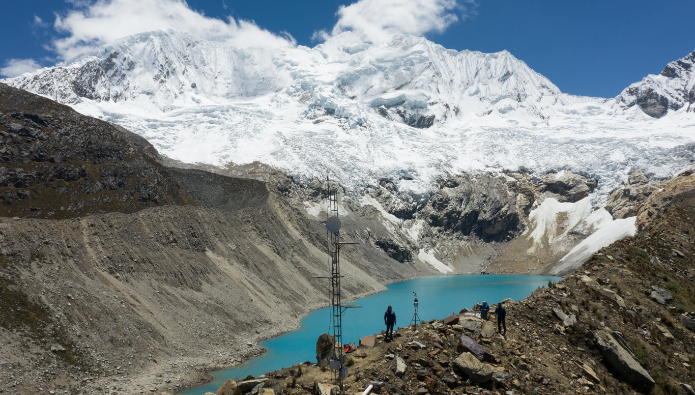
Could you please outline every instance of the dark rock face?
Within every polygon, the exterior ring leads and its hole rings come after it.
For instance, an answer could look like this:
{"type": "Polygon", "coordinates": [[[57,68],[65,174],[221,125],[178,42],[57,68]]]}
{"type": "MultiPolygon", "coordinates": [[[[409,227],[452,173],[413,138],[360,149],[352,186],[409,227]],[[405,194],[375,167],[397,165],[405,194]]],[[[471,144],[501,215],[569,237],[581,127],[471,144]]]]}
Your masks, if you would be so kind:
{"type": "Polygon", "coordinates": [[[413,199],[412,195],[398,193],[397,189],[394,183],[390,180],[382,179],[379,183],[379,187],[367,190],[368,194],[377,200],[388,213],[392,214],[398,218],[406,220],[414,218],[416,213],[424,207],[424,202],[419,202],[413,199]]]}
{"type": "Polygon", "coordinates": [[[375,241],[376,245],[386,253],[390,257],[395,260],[402,263],[407,262],[411,262],[413,259],[413,255],[411,250],[406,247],[401,245],[392,239],[388,238],[380,238],[375,241]]]}
{"type": "Polygon", "coordinates": [[[410,126],[423,129],[431,127],[434,123],[436,117],[426,109],[411,109],[404,106],[405,102],[399,102],[392,105],[383,105],[376,108],[376,112],[382,117],[404,123],[410,126]]]}
{"type": "Polygon", "coordinates": [[[466,236],[471,235],[476,236],[486,242],[510,240],[518,235],[523,229],[522,213],[518,209],[516,205],[516,195],[508,191],[505,178],[488,175],[478,175],[473,179],[468,174],[441,181],[441,189],[430,198],[425,208],[421,213],[423,218],[433,227],[449,232],[457,232],[466,236]]]}
{"type": "Polygon", "coordinates": [[[670,103],[667,97],[658,94],[652,89],[628,88],[628,93],[636,97],[634,104],[638,105],[643,112],[648,115],[655,118],[659,118],[665,114],[669,109],[676,110],[680,109],[682,106],[678,103],[670,103]]]}
{"type": "Polygon", "coordinates": [[[124,129],[96,119],[80,115],[72,109],[36,95],[0,84],[0,216],[13,216],[61,219],[103,212],[134,212],[144,208],[159,205],[198,205],[171,176],[168,170],[157,162],[159,155],[146,140],[124,129]]]}
{"type": "Polygon", "coordinates": [[[612,192],[605,207],[608,212],[616,219],[621,219],[637,215],[642,203],[650,196],[652,192],[658,188],[657,184],[651,181],[640,171],[634,169],[628,174],[628,178],[623,186],[612,192]]]}
{"type": "Polygon", "coordinates": [[[588,196],[597,186],[597,180],[579,175],[568,171],[558,173],[552,173],[547,175],[537,183],[534,186],[539,193],[549,197],[553,197],[562,202],[576,202],[588,196]]]}

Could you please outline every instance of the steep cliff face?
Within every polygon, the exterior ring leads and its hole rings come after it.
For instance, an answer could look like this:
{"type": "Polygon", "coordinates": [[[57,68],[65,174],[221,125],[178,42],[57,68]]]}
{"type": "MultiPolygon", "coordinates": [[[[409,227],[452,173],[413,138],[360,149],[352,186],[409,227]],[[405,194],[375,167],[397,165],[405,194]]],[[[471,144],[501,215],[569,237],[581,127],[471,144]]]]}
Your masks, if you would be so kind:
{"type": "Polygon", "coordinates": [[[14,216],[59,219],[113,211],[131,213],[148,207],[166,205],[198,205],[171,176],[167,169],[157,162],[159,155],[145,139],[109,123],[81,115],[71,108],[33,94],[0,83],[0,216],[9,217],[14,216]]]}
{"type": "Polygon", "coordinates": [[[441,189],[430,198],[421,215],[432,228],[439,229],[446,232],[455,232],[465,236],[474,236],[486,242],[497,241],[509,241],[520,233],[523,229],[522,213],[517,208],[515,195],[509,192],[504,178],[484,175],[473,178],[467,175],[451,178],[442,182],[441,189]]]}
{"type": "Polygon", "coordinates": [[[634,169],[629,172],[628,177],[622,186],[614,191],[610,196],[606,204],[606,209],[614,218],[618,219],[636,216],[645,200],[659,188],[659,184],[650,180],[640,171],[634,169]]]}
{"type": "Polygon", "coordinates": [[[688,55],[667,65],[659,75],[650,75],[626,88],[618,97],[623,108],[629,108],[636,105],[645,113],[651,117],[658,118],[663,116],[670,111],[677,111],[684,107],[686,112],[695,111],[693,104],[695,100],[695,51],[688,55]]]}

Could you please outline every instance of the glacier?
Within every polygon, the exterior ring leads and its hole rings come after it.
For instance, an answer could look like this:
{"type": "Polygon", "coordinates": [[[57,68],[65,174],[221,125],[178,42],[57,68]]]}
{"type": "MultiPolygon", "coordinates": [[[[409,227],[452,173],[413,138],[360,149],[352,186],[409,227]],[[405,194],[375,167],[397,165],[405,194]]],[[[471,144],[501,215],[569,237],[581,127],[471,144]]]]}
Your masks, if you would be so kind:
{"type": "Polygon", "coordinates": [[[600,205],[634,167],[654,179],[666,179],[695,161],[695,111],[687,102],[694,81],[688,67],[675,68],[678,78],[652,75],[629,87],[615,98],[580,97],[562,93],[554,84],[508,52],[490,53],[450,50],[420,37],[395,34],[381,44],[366,43],[348,31],[312,48],[235,48],[170,29],[129,36],[59,65],[1,81],[67,104],[84,114],[118,124],[146,138],[164,155],[183,162],[230,166],[259,162],[281,169],[306,181],[329,174],[348,190],[357,191],[384,178],[393,180],[404,193],[425,194],[433,188],[434,180],[447,174],[523,170],[539,178],[549,172],[567,170],[598,179],[598,188],[592,195],[592,205],[600,205]],[[642,104],[657,95],[657,103],[667,102],[665,111],[653,113],[642,104]]]}

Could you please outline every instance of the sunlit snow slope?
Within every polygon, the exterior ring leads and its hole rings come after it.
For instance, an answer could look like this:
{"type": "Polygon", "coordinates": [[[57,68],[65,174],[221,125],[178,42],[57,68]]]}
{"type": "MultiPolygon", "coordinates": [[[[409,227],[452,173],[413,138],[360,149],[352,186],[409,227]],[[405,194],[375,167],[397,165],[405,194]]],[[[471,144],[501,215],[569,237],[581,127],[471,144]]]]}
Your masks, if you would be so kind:
{"type": "Polygon", "coordinates": [[[524,168],[540,176],[550,170],[566,169],[599,178],[598,201],[614,188],[631,168],[638,168],[653,177],[668,177],[692,161],[695,138],[695,116],[688,105],[672,106],[656,118],[640,105],[634,105],[641,96],[638,88],[647,83],[675,86],[673,79],[688,80],[692,77],[651,76],[612,100],[565,95],[552,83],[506,51],[490,54],[446,49],[423,38],[395,34],[381,45],[366,44],[347,32],[313,48],[268,49],[264,48],[239,49],[169,30],[130,36],[59,66],[2,81],[73,106],[78,111],[119,124],[147,138],[161,152],[174,159],[220,165],[259,161],[305,177],[320,176],[330,172],[353,190],[384,177],[399,181],[400,189],[426,192],[435,176],[451,172],[524,168]]]}

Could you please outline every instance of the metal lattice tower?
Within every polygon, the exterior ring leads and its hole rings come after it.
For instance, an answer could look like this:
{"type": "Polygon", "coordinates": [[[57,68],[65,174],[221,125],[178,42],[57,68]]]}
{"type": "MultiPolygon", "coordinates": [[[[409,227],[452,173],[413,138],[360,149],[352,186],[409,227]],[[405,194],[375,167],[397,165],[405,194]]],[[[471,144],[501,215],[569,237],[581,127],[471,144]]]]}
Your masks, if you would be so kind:
{"type": "Polygon", "coordinates": [[[330,365],[332,372],[333,380],[337,382],[340,388],[340,394],[344,393],[343,386],[343,379],[347,377],[348,373],[348,369],[345,365],[347,360],[343,350],[342,327],[342,316],[347,308],[357,308],[361,306],[349,305],[342,305],[341,299],[340,247],[349,244],[357,244],[352,242],[340,242],[340,231],[341,224],[339,219],[338,204],[338,189],[332,187],[328,176],[326,180],[327,184],[328,201],[326,227],[327,227],[327,243],[328,259],[331,270],[329,276],[316,276],[319,278],[328,278],[330,281],[331,315],[331,324],[333,328],[334,346],[334,350],[330,365]]]}

